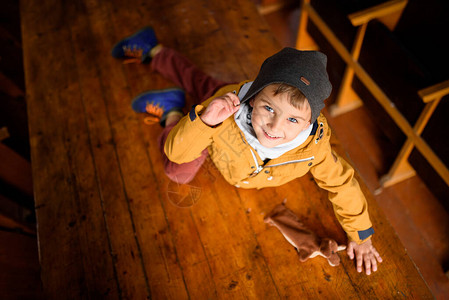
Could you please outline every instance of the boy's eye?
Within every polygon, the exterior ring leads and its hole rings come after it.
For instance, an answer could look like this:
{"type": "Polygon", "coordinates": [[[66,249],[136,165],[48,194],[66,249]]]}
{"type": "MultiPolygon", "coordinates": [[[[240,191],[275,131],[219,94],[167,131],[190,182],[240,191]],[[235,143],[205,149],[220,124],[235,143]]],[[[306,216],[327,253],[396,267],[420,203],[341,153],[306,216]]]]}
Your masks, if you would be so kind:
{"type": "Polygon", "coordinates": [[[270,106],[266,105],[264,106],[266,110],[270,112],[274,112],[274,111],[270,106]]]}
{"type": "Polygon", "coordinates": [[[297,119],[293,118],[288,118],[289,121],[293,123],[298,123],[297,119]]]}

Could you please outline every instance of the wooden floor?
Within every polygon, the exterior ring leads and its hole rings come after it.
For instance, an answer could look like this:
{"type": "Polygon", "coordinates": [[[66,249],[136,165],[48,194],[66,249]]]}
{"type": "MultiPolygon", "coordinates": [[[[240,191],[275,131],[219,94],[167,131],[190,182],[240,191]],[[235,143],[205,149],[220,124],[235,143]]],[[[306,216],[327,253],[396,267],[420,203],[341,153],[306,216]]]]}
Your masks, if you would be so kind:
{"type": "MultiPolygon", "coordinates": [[[[449,278],[444,274],[443,265],[449,266],[449,214],[440,202],[429,190],[420,179],[418,175],[410,179],[383,190],[375,199],[384,212],[419,269],[434,295],[438,299],[449,299],[449,278]]],[[[375,123],[381,120],[374,119],[364,107],[332,119],[332,117],[325,110],[326,115],[341,143],[370,190],[374,194],[379,185],[379,176],[386,173],[390,165],[386,164],[397,154],[388,152],[390,148],[385,137],[375,123]]],[[[264,16],[278,40],[284,46],[295,47],[300,8],[296,6],[284,8],[264,16]]]]}
{"type": "MultiPolygon", "coordinates": [[[[336,221],[326,194],[307,176],[277,189],[244,190],[229,186],[209,161],[190,185],[178,186],[163,176],[156,140],[161,130],[158,126],[149,128],[129,107],[132,97],[145,90],[168,87],[172,84],[151,71],[148,65],[123,65],[109,56],[110,47],[120,38],[147,24],[156,27],[161,42],[181,51],[207,72],[223,80],[234,81],[254,77],[264,58],[280,49],[267,24],[257,15],[251,2],[243,0],[223,1],[92,1],[62,2],[21,0],[22,27],[31,147],[42,280],[46,298],[177,299],[239,299],[308,298],[312,299],[397,298],[431,299],[431,294],[369,190],[373,186],[361,183],[367,196],[376,232],[375,243],[385,261],[374,275],[357,274],[353,263],[342,253],[342,266],[332,268],[321,257],[301,264],[294,250],[275,229],[263,223],[263,215],[286,197],[289,206],[319,234],[331,236],[343,243],[345,235],[336,221]]],[[[340,140],[332,140],[341,153],[340,140]]],[[[393,194],[385,200],[398,203],[393,194]]]]}

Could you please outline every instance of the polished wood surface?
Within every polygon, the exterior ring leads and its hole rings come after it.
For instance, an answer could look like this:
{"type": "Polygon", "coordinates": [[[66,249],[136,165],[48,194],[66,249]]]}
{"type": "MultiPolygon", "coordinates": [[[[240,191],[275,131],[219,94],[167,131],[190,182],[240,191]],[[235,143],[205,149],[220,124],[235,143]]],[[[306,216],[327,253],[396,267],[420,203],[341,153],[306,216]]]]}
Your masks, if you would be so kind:
{"type": "MultiPolygon", "coordinates": [[[[87,298],[171,299],[246,298],[258,299],[295,298],[351,299],[356,298],[402,298],[431,299],[432,295],[383,214],[364,185],[376,234],[373,241],[384,259],[377,272],[370,276],[357,273],[353,262],[342,252],[342,264],[334,269],[320,256],[301,264],[295,251],[276,229],[263,223],[263,216],[285,198],[289,207],[317,234],[330,236],[345,243],[345,235],[334,216],[325,191],[319,190],[309,175],[282,187],[259,190],[242,190],[228,185],[208,160],[190,185],[178,186],[164,176],[156,139],[162,128],[143,125],[142,118],[130,109],[130,100],[142,91],[168,87],[172,84],[151,71],[149,65],[123,65],[109,55],[111,47],[121,38],[146,25],[154,26],[161,42],[180,51],[207,72],[223,80],[236,81],[254,77],[264,59],[280,49],[266,24],[260,17],[251,1],[98,1],[26,1],[21,2],[22,31],[34,188],[38,226],[39,252],[44,290],[48,299],[87,298]]],[[[334,139],[335,147],[341,149],[338,141],[334,139]]],[[[194,101],[188,97],[188,107],[194,101]]]]}

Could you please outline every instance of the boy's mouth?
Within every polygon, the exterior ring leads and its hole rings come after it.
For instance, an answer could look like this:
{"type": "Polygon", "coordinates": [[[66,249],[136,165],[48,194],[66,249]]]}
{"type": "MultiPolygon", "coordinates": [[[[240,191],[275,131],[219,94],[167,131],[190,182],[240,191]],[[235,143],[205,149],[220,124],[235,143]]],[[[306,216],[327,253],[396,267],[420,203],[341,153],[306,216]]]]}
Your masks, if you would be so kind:
{"type": "Polygon", "coordinates": [[[278,139],[282,137],[275,136],[270,134],[263,129],[262,129],[266,138],[272,140],[278,139]]]}

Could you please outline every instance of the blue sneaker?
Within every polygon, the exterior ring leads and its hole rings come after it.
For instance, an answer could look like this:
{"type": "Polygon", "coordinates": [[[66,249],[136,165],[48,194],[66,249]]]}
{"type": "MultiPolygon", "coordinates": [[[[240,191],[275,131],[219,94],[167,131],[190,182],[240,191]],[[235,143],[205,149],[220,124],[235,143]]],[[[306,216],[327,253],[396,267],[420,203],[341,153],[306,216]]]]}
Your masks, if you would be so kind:
{"type": "Polygon", "coordinates": [[[168,88],[170,89],[148,91],[141,94],[132,100],[132,109],[136,112],[149,114],[149,116],[144,119],[144,123],[151,124],[158,122],[163,126],[165,125],[165,120],[168,113],[174,111],[182,112],[182,110],[185,105],[185,94],[183,90],[178,88],[168,88]]]}
{"type": "Polygon", "coordinates": [[[111,55],[116,58],[133,58],[127,60],[128,62],[132,61],[145,62],[149,62],[150,53],[151,49],[157,45],[158,43],[154,30],[150,27],[145,27],[132,35],[123,39],[116,44],[111,51],[111,55]]]}

